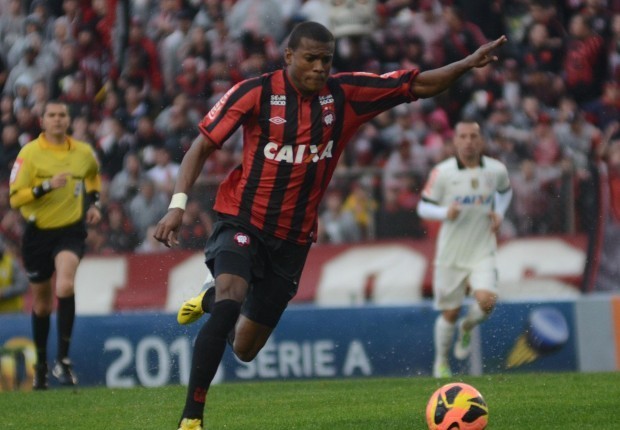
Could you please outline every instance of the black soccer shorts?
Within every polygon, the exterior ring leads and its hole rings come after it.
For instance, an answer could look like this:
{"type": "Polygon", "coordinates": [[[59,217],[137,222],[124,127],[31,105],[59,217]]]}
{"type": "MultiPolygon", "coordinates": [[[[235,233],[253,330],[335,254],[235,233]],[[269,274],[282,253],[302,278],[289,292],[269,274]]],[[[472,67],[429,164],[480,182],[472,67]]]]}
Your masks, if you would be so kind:
{"type": "Polygon", "coordinates": [[[243,278],[249,283],[249,290],[242,306],[241,313],[252,321],[274,328],[291,299],[295,296],[309,250],[310,244],[300,245],[263,234],[255,229],[242,227],[230,220],[226,219],[215,222],[213,233],[207,241],[205,253],[206,262],[216,279],[219,274],[233,274],[243,278]]]}
{"type": "Polygon", "coordinates": [[[29,281],[37,283],[49,280],[52,276],[55,270],[55,258],[58,253],[62,251],[69,251],[75,253],[81,260],[85,251],[85,242],[87,235],[86,229],[83,221],[64,227],[52,229],[39,229],[32,223],[28,223],[25,229],[22,240],[22,257],[29,281]]]}

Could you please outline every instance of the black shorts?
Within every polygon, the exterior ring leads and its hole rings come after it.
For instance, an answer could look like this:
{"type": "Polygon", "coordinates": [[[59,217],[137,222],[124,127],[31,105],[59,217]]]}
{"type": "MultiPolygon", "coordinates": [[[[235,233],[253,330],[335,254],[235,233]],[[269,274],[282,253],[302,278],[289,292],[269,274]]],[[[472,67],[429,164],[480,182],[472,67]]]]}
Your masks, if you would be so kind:
{"type": "Polygon", "coordinates": [[[87,234],[85,226],[83,222],[79,222],[65,227],[50,229],[39,229],[32,223],[28,223],[24,232],[22,240],[22,255],[24,266],[27,272],[28,279],[32,282],[41,282],[49,280],[52,276],[55,270],[55,258],[58,253],[62,251],[69,251],[75,253],[81,260],[85,251],[85,241],[87,234]]]}
{"type": "Polygon", "coordinates": [[[207,242],[205,251],[206,263],[216,279],[219,274],[233,274],[244,278],[249,283],[249,290],[242,306],[241,313],[252,321],[274,328],[277,324],[288,303],[295,295],[310,246],[310,244],[300,245],[263,234],[256,229],[244,227],[229,219],[222,219],[215,223],[213,232],[207,242]]]}

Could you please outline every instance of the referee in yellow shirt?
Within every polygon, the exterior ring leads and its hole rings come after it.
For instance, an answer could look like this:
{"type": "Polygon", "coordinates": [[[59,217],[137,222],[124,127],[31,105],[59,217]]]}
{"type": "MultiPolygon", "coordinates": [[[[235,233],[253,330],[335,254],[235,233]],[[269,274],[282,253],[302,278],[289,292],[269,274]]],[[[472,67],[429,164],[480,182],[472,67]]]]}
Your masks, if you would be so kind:
{"type": "Polygon", "coordinates": [[[69,356],[69,350],[75,315],[75,303],[74,288],[76,271],[85,250],[86,228],[85,223],[94,224],[99,222],[101,218],[98,202],[101,181],[98,162],[92,148],[89,144],[75,140],[68,133],[70,119],[67,104],[52,99],[46,103],[41,120],[42,134],[22,148],[14,164],[10,179],[10,206],[19,209],[27,224],[22,240],[22,257],[34,298],[32,316],[33,336],[37,351],[37,362],[35,366],[34,389],[46,389],[48,384],[47,343],[50,326],[50,316],[53,310],[52,275],[56,272],[55,292],[58,299],[57,307],[58,343],[57,360],[51,371],[61,384],[74,386],[77,382],[69,356]]]}

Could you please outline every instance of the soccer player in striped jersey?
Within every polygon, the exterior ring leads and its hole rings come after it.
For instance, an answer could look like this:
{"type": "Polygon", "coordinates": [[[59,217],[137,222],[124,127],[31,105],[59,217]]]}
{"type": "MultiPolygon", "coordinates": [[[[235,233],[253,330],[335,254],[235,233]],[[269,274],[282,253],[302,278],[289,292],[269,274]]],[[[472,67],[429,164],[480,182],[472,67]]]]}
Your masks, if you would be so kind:
{"type": "Polygon", "coordinates": [[[471,330],[489,316],[494,309],[497,298],[497,275],[495,257],[497,232],[511,199],[512,193],[507,169],[501,162],[483,155],[484,142],[478,123],[470,121],[461,121],[455,126],[454,141],[456,155],[437,164],[431,172],[422,193],[422,199],[418,206],[420,217],[442,221],[438,238],[434,264],[433,285],[435,308],[442,311],[436,320],[434,329],[435,359],[433,367],[433,375],[438,378],[451,376],[449,353],[456,329],[458,334],[453,353],[459,359],[466,359],[471,349],[471,330]],[[473,292],[474,300],[463,317],[458,319],[468,288],[473,292]]]}
{"type": "Polygon", "coordinates": [[[189,192],[208,157],[221,147],[236,129],[243,125],[243,160],[219,186],[214,208],[219,217],[206,246],[206,262],[215,278],[215,287],[188,301],[181,309],[179,320],[187,323],[195,321],[203,312],[211,315],[199,332],[195,343],[188,391],[180,425],[181,429],[202,429],[205,397],[229,340],[238,359],[251,361],[265,344],[291,299],[295,294],[310,245],[315,240],[319,205],[346,144],[360,126],[380,113],[403,103],[433,96],[443,91],[470,69],[484,66],[498,59],[492,52],[507,40],[504,36],[486,44],[464,59],[434,70],[401,70],[381,75],[360,72],[330,75],[335,43],[333,33],[315,21],[297,24],[290,35],[284,57],[285,69],[240,82],[228,91],[199,123],[200,132],[183,159],[169,210],[157,225],[154,237],[169,246],[174,245],[189,192]]]}

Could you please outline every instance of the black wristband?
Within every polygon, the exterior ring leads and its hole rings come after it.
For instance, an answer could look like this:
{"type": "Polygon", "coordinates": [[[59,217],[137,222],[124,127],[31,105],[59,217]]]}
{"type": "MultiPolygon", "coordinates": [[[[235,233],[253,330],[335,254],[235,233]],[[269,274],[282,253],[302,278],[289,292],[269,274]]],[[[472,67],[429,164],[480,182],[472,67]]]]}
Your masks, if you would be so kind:
{"type": "Polygon", "coordinates": [[[86,196],[87,200],[89,206],[94,206],[101,210],[99,201],[100,195],[101,194],[97,191],[91,191],[93,192],[89,192],[86,196]]]}
{"type": "Polygon", "coordinates": [[[37,199],[48,193],[53,190],[52,189],[51,184],[49,180],[47,180],[43,182],[43,183],[32,188],[33,196],[37,199]]]}

